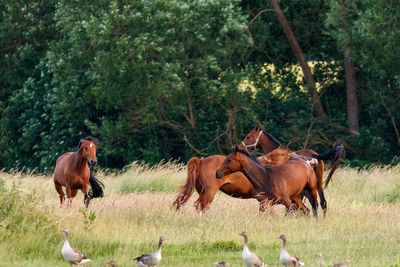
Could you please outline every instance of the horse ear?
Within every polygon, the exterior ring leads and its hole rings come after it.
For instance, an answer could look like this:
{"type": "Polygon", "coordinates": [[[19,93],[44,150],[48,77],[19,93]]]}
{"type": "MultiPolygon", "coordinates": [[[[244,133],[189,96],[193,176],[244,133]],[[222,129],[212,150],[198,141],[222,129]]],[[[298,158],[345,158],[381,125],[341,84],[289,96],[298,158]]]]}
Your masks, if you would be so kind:
{"type": "Polygon", "coordinates": [[[234,152],[238,152],[239,150],[238,146],[236,145],[235,144],[234,151],[234,152]]]}
{"type": "Polygon", "coordinates": [[[255,131],[258,130],[259,126],[257,122],[255,125],[254,131],[255,129],[255,131]]]}

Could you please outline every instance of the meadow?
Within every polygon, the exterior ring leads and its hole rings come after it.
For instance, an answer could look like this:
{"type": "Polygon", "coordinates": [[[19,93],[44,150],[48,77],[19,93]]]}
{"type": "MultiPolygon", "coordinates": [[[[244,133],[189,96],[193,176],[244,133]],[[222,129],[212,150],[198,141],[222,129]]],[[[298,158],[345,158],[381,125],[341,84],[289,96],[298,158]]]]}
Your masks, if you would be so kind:
{"type": "Polygon", "coordinates": [[[70,244],[85,253],[93,262],[84,266],[106,266],[104,262],[113,258],[121,266],[135,266],[132,258],[156,249],[159,236],[164,235],[171,239],[164,242],[162,251],[163,259],[158,266],[212,266],[215,261],[227,260],[231,266],[243,266],[241,254],[244,239],[235,233],[243,230],[248,232],[250,249],[258,253],[269,266],[280,266],[279,255],[282,242],[275,237],[285,233],[288,241],[287,250],[305,262],[307,266],[319,266],[316,254],[321,251],[326,263],[330,265],[335,262],[346,262],[351,266],[400,266],[400,234],[400,166],[389,168],[377,166],[362,170],[339,168],[325,192],[328,203],[328,210],[325,219],[320,208],[317,219],[299,214],[284,215],[283,205],[275,206],[276,215],[259,214],[257,200],[245,200],[232,198],[222,193],[218,193],[208,212],[201,216],[192,208],[197,196],[196,191],[182,211],[177,212],[170,208],[180,185],[184,184],[186,177],[186,169],[184,165],[167,162],[151,167],[134,163],[122,172],[116,173],[98,170],[96,175],[105,183],[105,198],[93,199],[87,212],[83,208],[83,194],[79,192],[71,208],[59,207],[59,201],[51,176],[5,172],[0,172],[0,266],[69,266],[60,253],[65,235],[57,231],[64,226],[70,229],[70,244]]]}

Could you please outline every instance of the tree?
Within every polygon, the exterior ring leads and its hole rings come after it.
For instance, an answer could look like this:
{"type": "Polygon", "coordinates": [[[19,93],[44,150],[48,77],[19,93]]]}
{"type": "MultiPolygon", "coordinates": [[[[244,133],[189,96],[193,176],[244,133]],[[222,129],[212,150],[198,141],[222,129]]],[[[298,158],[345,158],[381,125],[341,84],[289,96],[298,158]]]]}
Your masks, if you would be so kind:
{"type": "Polygon", "coordinates": [[[339,40],[341,48],[343,52],[343,56],[346,84],[347,112],[349,134],[355,135],[359,135],[359,112],[357,94],[356,71],[355,71],[353,51],[354,43],[354,30],[353,24],[357,17],[357,6],[354,0],[347,1],[343,0],[339,1],[331,1],[331,12],[335,13],[328,17],[328,24],[333,25],[336,29],[331,33],[339,40]],[[340,35],[340,38],[337,36],[340,35]]]}
{"type": "Polygon", "coordinates": [[[316,114],[318,118],[322,118],[324,115],[324,111],[318,94],[313,76],[310,68],[307,63],[299,45],[298,45],[297,41],[285,16],[276,0],[269,0],[274,10],[277,15],[279,21],[283,28],[288,40],[291,45],[295,55],[302,69],[305,78],[308,85],[310,89],[310,93],[315,110],[316,114]]]}

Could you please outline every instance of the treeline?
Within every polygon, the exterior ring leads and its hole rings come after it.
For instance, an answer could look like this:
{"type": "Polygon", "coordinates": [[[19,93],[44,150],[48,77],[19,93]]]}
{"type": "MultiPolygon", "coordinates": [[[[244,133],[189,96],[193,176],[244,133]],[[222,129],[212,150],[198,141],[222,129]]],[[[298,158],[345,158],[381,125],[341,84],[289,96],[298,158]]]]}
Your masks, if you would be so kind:
{"type": "Polygon", "coordinates": [[[148,1],[100,0],[94,1],[14,0],[0,3],[0,167],[51,171],[60,153],[74,149],[80,138],[91,134],[99,139],[98,159],[101,167],[120,168],[135,160],[156,163],[163,159],[177,159],[185,162],[193,155],[201,156],[229,152],[230,145],[237,144],[257,122],[284,144],[294,149],[305,147],[320,151],[331,148],[333,144],[344,143],[347,152],[346,158],[356,165],[372,162],[397,163],[400,145],[400,2],[364,0],[299,1],[281,0],[279,4],[304,57],[312,68],[313,86],[309,79],[302,79],[302,69],[298,68],[299,59],[282,26],[274,0],[265,1],[227,0],[205,1],[162,0],[148,1]]]}

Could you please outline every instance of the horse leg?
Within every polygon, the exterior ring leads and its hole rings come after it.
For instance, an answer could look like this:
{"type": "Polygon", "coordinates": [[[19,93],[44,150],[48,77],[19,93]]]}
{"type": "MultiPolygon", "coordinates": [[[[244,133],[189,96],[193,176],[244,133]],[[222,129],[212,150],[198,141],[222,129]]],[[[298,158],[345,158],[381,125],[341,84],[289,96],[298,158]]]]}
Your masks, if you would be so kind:
{"type": "Polygon", "coordinates": [[[325,216],[327,208],[327,203],[324,195],[323,184],[323,177],[324,167],[324,163],[322,160],[318,160],[318,164],[315,172],[317,180],[317,186],[318,194],[320,198],[320,203],[322,210],[323,208],[324,216],[325,216]]]}
{"type": "Polygon", "coordinates": [[[302,192],[300,196],[301,201],[305,200],[304,199],[304,195],[307,198],[311,206],[312,204],[313,206],[313,201],[314,201],[307,187],[302,191],[302,192]]]}
{"type": "Polygon", "coordinates": [[[214,198],[217,191],[219,190],[220,186],[215,186],[213,187],[205,187],[201,194],[199,198],[200,208],[200,212],[204,212],[203,213],[208,209],[214,198]]]}
{"type": "Polygon", "coordinates": [[[72,191],[71,187],[67,184],[66,187],[67,202],[67,206],[70,207],[72,206],[72,199],[71,194],[72,196],[72,191]]]}
{"type": "Polygon", "coordinates": [[[197,200],[195,201],[194,206],[197,211],[199,210],[200,206],[200,197],[202,194],[204,190],[204,189],[200,183],[198,179],[196,179],[195,188],[199,196],[197,200]]]}
{"type": "Polygon", "coordinates": [[[324,195],[324,191],[322,187],[322,185],[320,188],[318,184],[318,186],[318,193],[320,197],[320,204],[323,211],[323,213],[324,217],[325,217],[327,209],[327,203],[324,195]]]}
{"type": "Polygon", "coordinates": [[[287,196],[283,196],[280,198],[280,202],[286,207],[286,214],[284,215],[288,215],[288,213],[294,209],[294,206],[291,199],[287,196]]]}
{"type": "Polygon", "coordinates": [[[65,199],[65,195],[62,188],[62,185],[57,182],[55,182],[55,188],[59,195],[60,199],[60,207],[62,207],[62,204],[65,199]]]}
{"type": "Polygon", "coordinates": [[[70,198],[70,208],[72,205],[72,201],[75,197],[77,194],[78,190],[76,189],[71,189],[70,198]]]}
{"type": "Polygon", "coordinates": [[[260,201],[259,210],[260,214],[262,212],[268,211],[269,214],[274,215],[275,213],[272,205],[270,201],[266,198],[260,201]]]}
{"type": "Polygon", "coordinates": [[[88,207],[90,202],[90,198],[88,194],[88,185],[84,185],[81,190],[84,195],[84,203],[86,210],[88,207]]]}
{"type": "Polygon", "coordinates": [[[296,196],[291,199],[296,203],[296,204],[304,213],[308,215],[309,213],[309,209],[302,203],[301,198],[300,196],[296,196]]]}
{"type": "Polygon", "coordinates": [[[317,210],[318,206],[317,193],[315,188],[310,188],[310,191],[311,197],[313,200],[313,202],[311,203],[313,211],[314,218],[315,217],[317,217],[317,210]]]}

